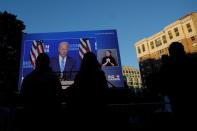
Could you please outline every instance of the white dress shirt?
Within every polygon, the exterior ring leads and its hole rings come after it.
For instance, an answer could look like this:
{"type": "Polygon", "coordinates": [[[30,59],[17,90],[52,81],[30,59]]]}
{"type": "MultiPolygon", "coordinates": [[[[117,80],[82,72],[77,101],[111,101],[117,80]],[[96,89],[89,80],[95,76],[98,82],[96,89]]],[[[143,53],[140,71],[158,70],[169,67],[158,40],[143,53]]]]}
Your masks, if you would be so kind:
{"type": "Polygon", "coordinates": [[[64,69],[65,67],[67,57],[64,57],[64,59],[63,57],[59,55],[59,64],[61,68],[61,64],[62,60],[63,59],[64,63],[64,69]]]}

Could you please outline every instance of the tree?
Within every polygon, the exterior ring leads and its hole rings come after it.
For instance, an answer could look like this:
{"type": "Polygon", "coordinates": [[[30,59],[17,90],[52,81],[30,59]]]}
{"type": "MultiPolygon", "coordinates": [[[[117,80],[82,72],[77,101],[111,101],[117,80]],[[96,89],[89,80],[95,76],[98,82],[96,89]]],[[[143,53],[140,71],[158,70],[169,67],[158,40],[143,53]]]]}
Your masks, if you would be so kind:
{"type": "Polygon", "coordinates": [[[16,15],[14,15],[5,11],[6,12],[0,12],[0,91],[6,91],[10,92],[17,91],[18,80],[20,63],[20,55],[21,45],[22,41],[23,31],[25,28],[23,21],[17,19],[16,15]]]}

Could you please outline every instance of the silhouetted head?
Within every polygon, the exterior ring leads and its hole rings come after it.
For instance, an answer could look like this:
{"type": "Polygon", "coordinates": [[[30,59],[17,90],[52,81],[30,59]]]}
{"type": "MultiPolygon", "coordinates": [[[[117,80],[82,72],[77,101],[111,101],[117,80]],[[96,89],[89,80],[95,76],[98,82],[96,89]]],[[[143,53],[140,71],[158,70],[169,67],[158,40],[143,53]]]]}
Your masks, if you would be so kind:
{"type": "Polygon", "coordinates": [[[69,43],[67,42],[60,42],[58,50],[59,51],[59,55],[64,58],[65,57],[67,56],[69,48],[69,43]]]}
{"type": "Polygon", "coordinates": [[[36,60],[36,70],[43,71],[44,71],[49,69],[50,59],[49,61],[49,56],[45,53],[40,53],[36,60]]]}
{"type": "Polygon", "coordinates": [[[181,43],[177,42],[173,42],[169,47],[169,53],[171,58],[176,59],[184,58],[186,54],[184,50],[184,47],[181,43]]]}
{"type": "Polygon", "coordinates": [[[85,53],[81,63],[81,66],[80,71],[92,71],[100,69],[100,65],[95,54],[91,52],[86,52],[88,53],[85,53]]]}
{"type": "Polygon", "coordinates": [[[110,57],[112,52],[110,51],[112,50],[108,50],[105,52],[105,56],[110,57]]]}

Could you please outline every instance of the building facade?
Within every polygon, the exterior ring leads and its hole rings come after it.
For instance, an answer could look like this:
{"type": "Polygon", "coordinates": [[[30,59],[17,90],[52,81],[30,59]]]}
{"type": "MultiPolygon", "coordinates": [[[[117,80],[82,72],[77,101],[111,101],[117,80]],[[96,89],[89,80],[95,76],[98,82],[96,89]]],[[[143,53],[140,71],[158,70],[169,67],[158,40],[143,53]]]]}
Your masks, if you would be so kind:
{"type": "Polygon", "coordinates": [[[161,56],[164,55],[169,55],[168,48],[171,43],[176,41],[182,43],[187,54],[193,54],[197,53],[197,12],[194,12],[184,16],[176,21],[163,28],[163,30],[147,38],[145,38],[137,42],[136,42],[135,46],[140,69],[142,75],[143,83],[145,83],[146,77],[152,73],[158,72],[160,68],[161,62],[161,56]]]}
{"type": "Polygon", "coordinates": [[[122,66],[123,75],[124,79],[127,83],[127,84],[129,87],[130,88],[142,88],[142,84],[140,72],[139,70],[129,66],[122,66]]]}

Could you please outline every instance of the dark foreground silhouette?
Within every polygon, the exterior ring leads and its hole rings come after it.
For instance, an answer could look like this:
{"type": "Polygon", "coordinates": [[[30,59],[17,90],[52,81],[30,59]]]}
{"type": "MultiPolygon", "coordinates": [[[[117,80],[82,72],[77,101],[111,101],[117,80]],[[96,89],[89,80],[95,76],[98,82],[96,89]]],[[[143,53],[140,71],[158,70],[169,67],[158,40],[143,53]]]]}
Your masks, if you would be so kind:
{"type": "Polygon", "coordinates": [[[68,90],[69,94],[68,101],[69,110],[71,114],[70,118],[70,122],[81,125],[86,128],[90,125],[104,126],[103,125],[106,119],[104,119],[106,114],[105,109],[106,111],[106,92],[108,88],[107,81],[104,73],[101,69],[100,65],[95,54],[89,52],[84,55],[81,65],[80,70],[76,76],[74,81],[74,85],[69,88],[68,90]]]}
{"type": "Polygon", "coordinates": [[[52,127],[52,125],[55,125],[55,117],[59,107],[60,103],[58,103],[58,96],[60,95],[61,89],[61,84],[58,78],[54,75],[53,75],[51,70],[49,67],[49,58],[47,54],[43,53],[42,53],[37,57],[36,64],[36,69],[24,78],[21,89],[21,93],[24,104],[24,112],[25,110],[24,119],[24,126],[23,127],[27,130],[34,130],[40,128],[52,127]]]}
{"type": "Polygon", "coordinates": [[[36,69],[27,76],[23,81],[21,92],[23,103],[22,105],[17,105],[13,108],[5,107],[0,107],[0,129],[27,130],[47,130],[51,129],[56,130],[73,130],[77,129],[86,130],[93,130],[97,129],[102,130],[110,130],[114,129],[123,130],[167,130],[182,128],[189,129],[195,127],[196,109],[196,103],[195,85],[196,77],[194,76],[196,73],[196,63],[194,59],[187,56],[182,45],[176,42],[171,44],[169,50],[171,56],[163,56],[162,59],[163,63],[160,71],[157,75],[153,75],[150,79],[155,83],[150,83],[148,87],[151,87],[151,90],[145,89],[138,93],[133,92],[129,89],[124,88],[108,89],[107,82],[105,75],[100,66],[95,55],[92,53],[85,54],[81,64],[80,70],[76,76],[74,84],[65,90],[61,90],[61,85],[57,77],[54,75],[49,67],[49,59],[46,54],[42,54],[37,58],[36,65],[36,69]],[[169,98],[173,112],[166,112],[163,107],[165,105],[162,98],[165,96],[169,98]]]}
{"type": "Polygon", "coordinates": [[[158,75],[160,84],[161,91],[164,96],[168,96],[170,100],[173,113],[175,117],[176,127],[180,127],[190,128],[195,126],[193,119],[197,118],[196,117],[196,93],[195,95],[196,80],[195,76],[197,72],[197,65],[195,60],[189,57],[185,54],[184,47],[181,43],[177,42],[173,42],[169,47],[169,52],[170,56],[169,57],[165,56],[163,56],[163,65],[158,75]]]}

